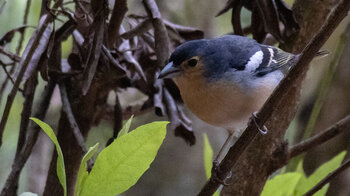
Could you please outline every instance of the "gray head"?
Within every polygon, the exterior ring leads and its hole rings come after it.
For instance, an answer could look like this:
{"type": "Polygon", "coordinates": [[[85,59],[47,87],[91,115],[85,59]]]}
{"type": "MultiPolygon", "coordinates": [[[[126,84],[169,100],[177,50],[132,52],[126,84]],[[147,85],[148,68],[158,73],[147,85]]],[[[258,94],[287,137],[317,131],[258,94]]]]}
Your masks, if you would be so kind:
{"type": "Polygon", "coordinates": [[[164,67],[159,77],[162,78],[171,78],[179,76],[184,73],[201,74],[207,79],[215,80],[221,78],[229,71],[243,71],[249,59],[259,48],[258,44],[253,40],[244,37],[229,35],[231,36],[224,36],[213,39],[203,39],[186,42],[176,48],[169,60],[169,64],[164,67]]]}

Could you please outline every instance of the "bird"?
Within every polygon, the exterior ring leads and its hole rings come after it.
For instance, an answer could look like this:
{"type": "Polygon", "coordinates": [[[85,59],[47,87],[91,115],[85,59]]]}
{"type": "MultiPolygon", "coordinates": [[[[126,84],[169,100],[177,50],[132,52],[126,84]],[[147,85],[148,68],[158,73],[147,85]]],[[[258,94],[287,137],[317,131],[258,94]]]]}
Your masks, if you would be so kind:
{"type": "MultiPolygon", "coordinates": [[[[294,54],[286,52],[276,47],[258,43],[253,39],[247,37],[235,35],[226,35],[210,39],[202,39],[185,42],[177,47],[170,56],[168,63],[160,72],[158,78],[161,79],[172,78],[179,89],[181,96],[185,104],[193,114],[203,121],[209,124],[226,129],[230,134],[224,145],[226,145],[230,137],[234,134],[240,134],[240,131],[247,123],[252,114],[261,108],[264,103],[291,67],[295,65],[301,54],[294,54]]],[[[318,56],[323,55],[325,52],[318,52],[318,56]]]]}

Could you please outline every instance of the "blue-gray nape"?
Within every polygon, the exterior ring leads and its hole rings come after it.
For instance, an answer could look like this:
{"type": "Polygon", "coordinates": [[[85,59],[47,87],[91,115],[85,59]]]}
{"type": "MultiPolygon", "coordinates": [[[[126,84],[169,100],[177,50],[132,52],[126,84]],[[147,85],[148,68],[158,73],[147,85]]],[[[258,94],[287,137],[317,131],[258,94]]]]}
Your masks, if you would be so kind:
{"type": "Polygon", "coordinates": [[[171,61],[174,62],[175,65],[179,65],[184,61],[190,59],[191,57],[198,56],[202,56],[207,50],[207,41],[209,41],[205,39],[201,39],[199,40],[195,40],[186,42],[177,47],[170,57],[169,62],[171,61]]]}

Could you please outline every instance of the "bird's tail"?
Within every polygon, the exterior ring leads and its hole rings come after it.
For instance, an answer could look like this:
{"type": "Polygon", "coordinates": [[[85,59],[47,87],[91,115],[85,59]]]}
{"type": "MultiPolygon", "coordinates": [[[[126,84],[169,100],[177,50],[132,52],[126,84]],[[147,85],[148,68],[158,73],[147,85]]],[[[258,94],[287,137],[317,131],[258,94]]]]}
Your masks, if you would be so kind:
{"type": "Polygon", "coordinates": [[[315,56],[317,58],[321,58],[329,55],[329,51],[325,50],[321,50],[317,52],[315,56]]]}
{"type": "MultiPolygon", "coordinates": [[[[314,58],[319,59],[317,58],[322,58],[329,55],[330,52],[326,50],[321,50],[317,52],[314,58]]],[[[301,55],[301,53],[296,55],[295,55],[293,59],[292,58],[293,63],[291,63],[291,66],[294,66],[299,59],[301,55]]]]}

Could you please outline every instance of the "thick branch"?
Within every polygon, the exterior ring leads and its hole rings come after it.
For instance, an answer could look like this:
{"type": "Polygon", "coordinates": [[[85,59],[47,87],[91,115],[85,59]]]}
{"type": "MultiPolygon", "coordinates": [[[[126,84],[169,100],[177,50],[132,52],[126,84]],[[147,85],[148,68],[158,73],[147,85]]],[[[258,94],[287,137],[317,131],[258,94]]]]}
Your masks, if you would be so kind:
{"type": "MultiPolygon", "coordinates": [[[[258,123],[261,127],[268,119],[273,117],[272,114],[279,115],[274,112],[278,105],[280,105],[282,100],[286,101],[286,96],[288,96],[288,92],[294,89],[299,89],[302,81],[304,79],[310,63],[316,53],[326,41],[338,25],[347,14],[350,7],[350,1],[346,0],[342,0],[333,11],[319,32],[312,40],[303,51],[298,61],[285,78],[281,82],[274,92],[269,98],[257,115],[259,120],[258,123]]],[[[251,121],[241,137],[229,150],[229,151],[219,166],[218,178],[225,179],[228,174],[246,148],[251,142],[257,134],[256,126],[251,121]],[[242,147],[237,145],[244,145],[242,147]]],[[[213,195],[220,185],[221,184],[212,178],[211,177],[198,195],[213,195]]]]}

